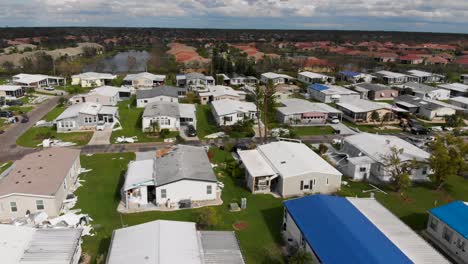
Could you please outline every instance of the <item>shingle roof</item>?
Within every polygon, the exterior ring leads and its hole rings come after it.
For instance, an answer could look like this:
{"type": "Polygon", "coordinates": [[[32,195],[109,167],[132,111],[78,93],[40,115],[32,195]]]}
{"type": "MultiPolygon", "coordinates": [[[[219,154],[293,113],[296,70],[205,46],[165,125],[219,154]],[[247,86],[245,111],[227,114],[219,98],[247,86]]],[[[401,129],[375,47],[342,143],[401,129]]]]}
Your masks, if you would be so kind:
{"type": "Polygon", "coordinates": [[[143,113],[143,117],[168,116],[171,117],[180,117],[180,115],[179,104],[176,102],[172,102],[158,101],[156,102],[150,103],[146,105],[143,113]]]}
{"type": "Polygon", "coordinates": [[[217,180],[212,168],[206,152],[204,148],[200,147],[184,145],[177,145],[171,152],[160,158],[156,159],[156,167],[155,176],[156,186],[159,186],[186,179],[189,180],[216,182],[217,180]]]}
{"type": "Polygon", "coordinates": [[[26,155],[22,159],[15,162],[12,166],[10,171],[4,177],[0,179],[0,196],[8,195],[14,193],[38,195],[53,196],[61,186],[72,166],[80,154],[80,150],[64,148],[51,148],[26,155]]]}
{"type": "Polygon", "coordinates": [[[137,90],[136,97],[138,99],[152,98],[154,97],[161,96],[178,97],[178,88],[170,86],[158,86],[160,87],[155,87],[151,89],[139,90],[137,90]]]}

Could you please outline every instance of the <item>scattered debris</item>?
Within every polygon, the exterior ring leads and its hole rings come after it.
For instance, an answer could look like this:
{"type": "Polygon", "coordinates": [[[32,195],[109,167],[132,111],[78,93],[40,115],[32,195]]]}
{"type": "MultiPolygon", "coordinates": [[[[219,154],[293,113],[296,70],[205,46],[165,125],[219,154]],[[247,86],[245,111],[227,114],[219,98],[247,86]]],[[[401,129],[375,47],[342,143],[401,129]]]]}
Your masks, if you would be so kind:
{"type": "Polygon", "coordinates": [[[53,122],[49,122],[44,120],[40,120],[36,122],[35,125],[37,127],[51,127],[53,126],[53,122]]]}
{"type": "Polygon", "coordinates": [[[116,139],[116,143],[133,143],[138,141],[138,140],[137,136],[130,137],[126,137],[122,136],[121,137],[117,137],[116,139]]]}
{"type": "Polygon", "coordinates": [[[271,136],[276,137],[286,136],[289,135],[290,132],[289,129],[283,128],[275,128],[270,131],[271,136]]]}
{"type": "Polygon", "coordinates": [[[60,140],[48,139],[44,139],[42,143],[41,143],[36,146],[43,146],[44,148],[51,147],[65,147],[74,146],[77,144],[73,142],[65,142],[60,140]]]}
{"type": "Polygon", "coordinates": [[[218,132],[216,133],[215,133],[205,136],[205,138],[212,139],[221,137],[225,137],[227,135],[223,132],[218,132]]]}
{"type": "Polygon", "coordinates": [[[94,154],[89,153],[85,155],[88,157],[90,157],[94,155],[94,154]]]}
{"type": "Polygon", "coordinates": [[[342,185],[347,186],[348,186],[348,182],[346,181],[342,181],[342,185]]]}
{"type": "Polygon", "coordinates": [[[165,138],[163,141],[166,143],[171,143],[176,141],[176,138],[165,138]]]}
{"type": "Polygon", "coordinates": [[[376,186],[372,184],[368,184],[372,187],[373,187],[373,189],[367,190],[363,190],[362,192],[364,193],[377,191],[382,193],[387,194],[387,193],[376,186]]]}
{"type": "Polygon", "coordinates": [[[92,169],[90,169],[80,168],[79,174],[80,174],[92,171],[92,169]]]}

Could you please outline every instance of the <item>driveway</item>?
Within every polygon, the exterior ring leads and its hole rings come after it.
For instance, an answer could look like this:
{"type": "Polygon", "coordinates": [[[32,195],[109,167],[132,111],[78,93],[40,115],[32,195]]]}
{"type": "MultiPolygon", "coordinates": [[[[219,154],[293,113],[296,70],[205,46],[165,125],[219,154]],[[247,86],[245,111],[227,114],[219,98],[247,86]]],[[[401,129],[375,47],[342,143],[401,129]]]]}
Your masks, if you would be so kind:
{"type": "Polygon", "coordinates": [[[89,145],[106,145],[110,144],[110,139],[112,132],[112,127],[107,125],[103,131],[95,131],[92,138],[91,139],[88,144],[89,145]]]}
{"type": "Polygon", "coordinates": [[[340,134],[351,135],[353,135],[357,133],[356,131],[350,128],[344,124],[343,123],[340,123],[336,124],[331,124],[329,125],[335,129],[340,131],[340,134]]]}
{"type": "Polygon", "coordinates": [[[39,105],[28,113],[29,121],[28,123],[23,123],[19,122],[8,126],[4,133],[0,135],[0,162],[18,159],[19,158],[28,153],[31,153],[34,149],[25,148],[16,146],[16,141],[20,135],[24,133],[30,128],[45,115],[49,112],[56,106],[59,99],[58,97],[53,97],[39,105]]]}
{"type": "Polygon", "coordinates": [[[180,137],[184,139],[186,141],[196,141],[200,139],[196,136],[194,137],[190,137],[186,134],[187,126],[181,126],[179,133],[180,137]]]}
{"type": "Polygon", "coordinates": [[[63,90],[57,90],[59,89],[51,90],[46,90],[42,88],[36,88],[35,91],[47,94],[58,96],[68,96],[68,92],[67,92],[63,90]]]}

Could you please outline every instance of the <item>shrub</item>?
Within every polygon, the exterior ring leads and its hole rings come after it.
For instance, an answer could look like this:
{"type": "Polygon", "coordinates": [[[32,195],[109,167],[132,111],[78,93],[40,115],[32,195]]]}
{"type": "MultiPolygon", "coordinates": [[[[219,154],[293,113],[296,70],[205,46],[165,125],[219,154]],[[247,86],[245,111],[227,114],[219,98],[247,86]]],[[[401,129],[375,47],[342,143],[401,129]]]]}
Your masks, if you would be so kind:
{"type": "Polygon", "coordinates": [[[202,228],[211,228],[217,226],[220,221],[220,219],[216,211],[213,207],[208,207],[201,209],[196,215],[195,220],[198,225],[202,228]]]}

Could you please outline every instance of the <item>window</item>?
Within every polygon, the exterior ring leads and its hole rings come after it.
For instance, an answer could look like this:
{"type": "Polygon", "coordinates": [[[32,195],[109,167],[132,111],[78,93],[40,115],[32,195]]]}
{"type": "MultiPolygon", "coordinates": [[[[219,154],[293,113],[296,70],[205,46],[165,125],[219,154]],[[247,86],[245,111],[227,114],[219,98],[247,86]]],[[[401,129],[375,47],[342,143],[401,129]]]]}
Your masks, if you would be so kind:
{"type": "Polygon", "coordinates": [[[212,194],[212,185],[207,185],[207,194],[212,194]]]}
{"type": "Polygon", "coordinates": [[[423,175],[426,175],[427,173],[428,168],[427,167],[423,167],[422,172],[423,175]]]}
{"type": "Polygon", "coordinates": [[[430,228],[434,230],[435,231],[437,231],[438,221],[438,220],[433,217],[431,217],[430,228]]]}
{"type": "Polygon", "coordinates": [[[312,191],[313,187],[313,180],[310,180],[309,183],[310,188],[312,191]]]}
{"type": "Polygon", "coordinates": [[[451,230],[446,227],[444,227],[443,236],[443,237],[447,242],[451,243],[452,238],[453,234],[453,231],[451,230]]]}
{"type": "Polygon", "coordinates": [[[44,210],[45,206],[44,208],[44,201],[42,200],[36,200],[36,206],[37,210],[44,210]]]}
{"type": "Polygon", "coordinates": [[[16,202],[10,202],[10,206],[11,212],[17,212],[18,210],[16,202]]]}
{"type": "Polygon", "coordinates": [[[327,177],[326,179],[326,183],[328,186],[329,183],[329,179],[327,177]]]}
{"type": "Polygon", "coordinates": [[[360,172],[366,172],[366,167],[360,167],[360,172]]]}
{"type": "Polygon", "coordinates": [[[304,188],[304,181],[300,181],[300,190],[303,190],[304,188]]]}
{"type": "Polygon", "coordinates": [[[237,113],[237,117],[243,117],[245,115],[242,113],[237,113]]]}
{"type": "Polygon", "coordinates": [[[464,251],[465,249],[465,242],[463,238],[458,238],[457,242],[457,246],[459,249],[464,251]]]}
{"type": "Polygon", "coordinates": [[[148,100],[143,100],[144,103],[148,103],[148,100]]]}
{"type": "Polygon", "coordinates": [[[161,197],[162,199],[167,198],[167,193],[166,189],[161,189],[161,197]]]}

